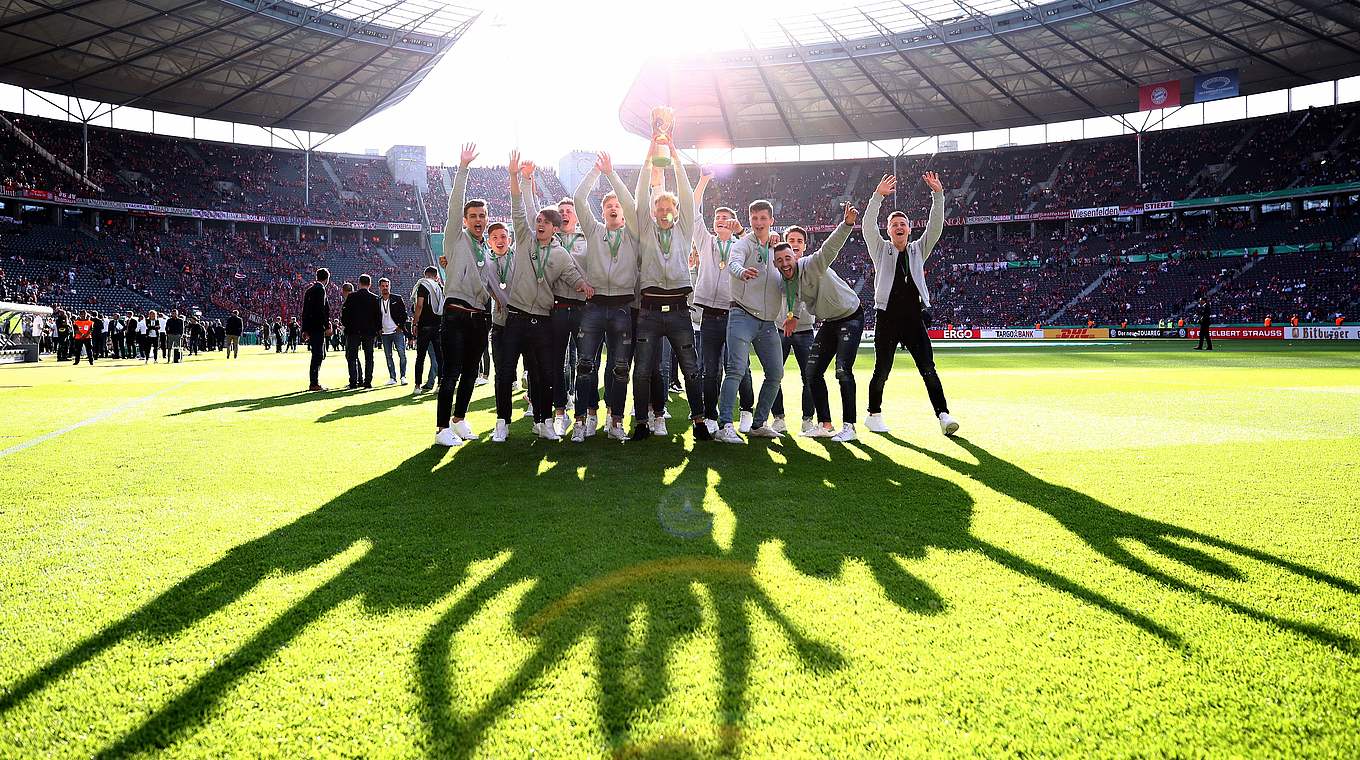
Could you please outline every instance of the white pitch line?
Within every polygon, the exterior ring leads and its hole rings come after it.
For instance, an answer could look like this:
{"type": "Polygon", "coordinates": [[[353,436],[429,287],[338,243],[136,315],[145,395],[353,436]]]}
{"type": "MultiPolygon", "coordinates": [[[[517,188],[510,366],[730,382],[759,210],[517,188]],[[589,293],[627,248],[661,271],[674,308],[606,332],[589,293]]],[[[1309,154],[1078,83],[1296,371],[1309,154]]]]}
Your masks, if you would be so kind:
{"type": "Polygon", "coordinates": [[[88,418],[22,443],[0,450],[0,458],[25,450],[51,439],[75,430],[104,420],[120,412],[156,398],[184,386],[198,378],[191,378],[182,381],[172,386],[143,397],[137,398],[88,418]]]}

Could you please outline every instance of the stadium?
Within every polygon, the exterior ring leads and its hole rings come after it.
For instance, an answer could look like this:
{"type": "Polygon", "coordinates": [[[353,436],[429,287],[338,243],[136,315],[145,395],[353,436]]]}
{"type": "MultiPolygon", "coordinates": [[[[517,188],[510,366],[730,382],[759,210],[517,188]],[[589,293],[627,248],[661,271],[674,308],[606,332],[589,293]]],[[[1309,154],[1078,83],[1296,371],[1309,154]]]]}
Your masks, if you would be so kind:
{"type": "Polygon", "coordinates": [[[0,757],[800,757],[1107,756],[1358,757],[1360,744],[1360,8],[1339,0],[892,0],[600,7],[590,3],[454,4],[436,0],[14,0],[0,8],[0,757]]]}

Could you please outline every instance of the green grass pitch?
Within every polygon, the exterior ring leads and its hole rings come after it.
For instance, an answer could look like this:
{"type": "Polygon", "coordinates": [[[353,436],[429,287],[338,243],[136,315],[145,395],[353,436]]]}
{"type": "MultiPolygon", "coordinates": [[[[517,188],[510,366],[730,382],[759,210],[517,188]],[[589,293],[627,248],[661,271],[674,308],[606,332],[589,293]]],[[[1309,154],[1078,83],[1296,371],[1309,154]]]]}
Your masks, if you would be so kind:
{"type": "MultiPolygon", "coordinates": [[[[1054,349],[938,350],[937,360],[962,436],[941,437],[910,359],[903,355],[889,384],[886,412],[894,433],[844,445],[791,437],[742,447],[695,443],[689,434],[634,444],[536,442],[521,418],[505,446],[484,442],[493,421],[489,387],[479,389],[470,419],[484,440],[452,450],[432,448],[434,397],[412,400],[404,388],[302,395],[306,357],[245,348],[238,362],[212,358],[179,365],[11,366],[0,372],[0,586],[0,757],[392,757],[579,758],[1025,756],[1360,757],[1360,349],[1221,343],[1207,356],[1183,343],[1054,349]]],[[[330,358],[322,382],[342,385],[343,360],[330,358]]],[[[858,362],[862,405],[872,357],[858,362]]],[[[792,372],[784,388],[796,410],[799,384],[792,372]]]]}

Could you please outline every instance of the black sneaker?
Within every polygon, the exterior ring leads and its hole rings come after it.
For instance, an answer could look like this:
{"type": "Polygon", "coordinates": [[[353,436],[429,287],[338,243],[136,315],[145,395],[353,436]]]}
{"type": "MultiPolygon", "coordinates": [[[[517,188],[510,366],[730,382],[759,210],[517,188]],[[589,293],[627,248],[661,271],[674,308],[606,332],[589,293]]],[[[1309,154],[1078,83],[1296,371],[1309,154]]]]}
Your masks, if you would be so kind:
{"type": "Polygon", "coordinates": [[[705,422],[701,421],[694,423],[693,427],[696,440],[703,441],[710,441],[714,440],[712,434],[709,430],[705,422]]]}
{"type": "Polygon", "coordinates": [[[652,436],[653,434],[649,427],[645,424],[635,424],[634,429],[629,438],[632,441],[642,441],[652,436]]]}

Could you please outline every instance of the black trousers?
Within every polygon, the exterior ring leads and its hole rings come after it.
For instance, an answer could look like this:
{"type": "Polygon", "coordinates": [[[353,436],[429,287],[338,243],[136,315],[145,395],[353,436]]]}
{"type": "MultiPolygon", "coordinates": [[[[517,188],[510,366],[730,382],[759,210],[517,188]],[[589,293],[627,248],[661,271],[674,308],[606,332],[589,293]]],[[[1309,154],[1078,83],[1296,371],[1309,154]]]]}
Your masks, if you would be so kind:
{"type": "Polygon", "coordinates": [[[835,375],[839,383],[844,422],[851,424],[856,423],[856,383],[853,370],[863,332],[863,309],[844,319],[824,322],[818,329],[813,341],[809,358],[804,373],[804,385],[812,390],[818,421],[825,424],[831,422],[829,399],[825,373],[834,358],[836,366],[835,375]]]}
{"type": "Polygon", "coordinates": [[[346,333],[346,355],[349,372],[349,386],[371,386],[374,364],[374,336],[346,333]],[[363,348],[365,363],[362,370],[359,361],[359,350],[363,348]]]}
{"type": "Polygon", "coordinates": [[[888,312],[877,310],[877,329],[875,337],[875,364],[869,387],[868,412],[872,414],[881,412],[884,387],[891,372],[897,348],[900,344],[910,353],[923,380],[931,403],[936,415],[948,411],[946,399],[934,365],[932,348],[928,335],[923,312],[918,309],[914,309],[904,315],[890,316],[888,312]]]}
{"type": "Polygon", "coordinates": [[[440,327],[438,322],[422,326],[417,330],[416,351],[416,358],[414,368],[414,385],[422,385],[428,390],[431,385],[424,373],[425,358],[428,352],[431,357],[431,362],[438,369],[438,373],[442,378],[442,369],[440,327]]]}
{"type": "Polygon", "coordinates": [[[95,353],[91,339],[87,338],[83,340],[72,339],[71,344],[71,350],[75,357],[74,364],[79,365],[83,349],[88,358],[89,364],[93,365],[95,357],[95,353]]]}
{"type": "Polygon", "coordinates": [[[326,337],[324,332],[310,333],[308,343],[310,354],[310,367],[309,372],[310,386],[319,386],[319,371],[326,354],[326,337]]]}
{"type": "Polygon", "coordinates": [[[1201,328],[1199,334],[1199,342],[1196,349],[1203,349],[1212,350],[1212,341],[1209,329],[1205,328],[1201,328]]]}
{"type": "Polygon", "coordinates": [[[480,356],[486,351],[490,317],[484,312],[473,313],[446,302],[440,330],[440,374],[437,407],[437,428],[442,429],[450,426],[451,415],[460,419],[466,416],[478,373],[480,356]]]}
{"type": "Polygon", "coordinates": [[[575,392],[578,355],[578,335],[585,306],[583,301],[581,304],[570,304],[554,307],[551,317],[552,333],[552,357],[554,364],[549,376],[553,384],[552,402],[555,408],[566,409],[568,391],[575,392]]]}
{"type": "Polygon", "coordinates": [[[699,370],[693,329],[688,310],[682,300],[679,307],[672,307],[667,311],[645,307],[640,311],[635,336],[633,378],[635,413],[638,424],[645,424],[648,405],[655,391],[660,390],[664,402],[667,378],[663,376],[658,383],[655,374],[660,366],[663,341],[671,346],[673,363],[679,364],[685,383],[686,393],[690,407],[690,418],[701,416],[703,407],[702,377],[699,370]]]}
{"type": "Polygon", "coordinates": [[[496,360],[495,390],[497,418],[509,422],[511,413],[511,395],[518,361],[523,355],[529,376],[529,394],[536,424],[551,419],[552,384],[547,375],[551,362],[551,326],[549,317],[510,312],[507,317],[507,323],[501,331],[499,355],[496,360]]]}

